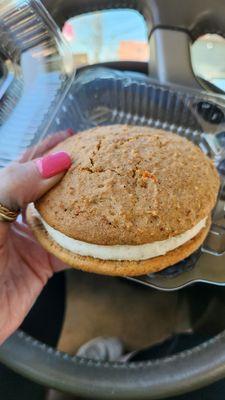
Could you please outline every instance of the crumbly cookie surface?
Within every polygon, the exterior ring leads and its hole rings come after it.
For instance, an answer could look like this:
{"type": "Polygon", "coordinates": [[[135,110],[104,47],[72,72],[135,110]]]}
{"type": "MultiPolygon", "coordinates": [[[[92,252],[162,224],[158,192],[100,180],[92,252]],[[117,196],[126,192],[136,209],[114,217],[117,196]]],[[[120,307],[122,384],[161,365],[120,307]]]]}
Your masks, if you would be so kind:
{"type": "Polygon", "coordinates": [[[212,162],[204,155],[200,149],[189,141],[172,133],[147,127],[119,125],[98,127],[78,134],[55,146],[54,151],[64,150],[70,153],[73,160],[72,166],[59,183],[36,203],[36,207],[48,224],[66,235],[81,241],[104,245],[127,244],[135,245],[168,239],[190,229],[202,219],[209,215],[215,204],[219,187],[219,179],[218,174],[212,162]]]}

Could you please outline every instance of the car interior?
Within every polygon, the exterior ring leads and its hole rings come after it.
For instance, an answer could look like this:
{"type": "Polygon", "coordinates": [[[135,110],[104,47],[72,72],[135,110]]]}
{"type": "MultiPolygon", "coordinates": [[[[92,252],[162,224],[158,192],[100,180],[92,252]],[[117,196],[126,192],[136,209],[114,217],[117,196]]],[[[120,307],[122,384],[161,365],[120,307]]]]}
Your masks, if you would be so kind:
{"type": "MultiPolygon", "coordinates": [[[[21,326],[0,348],[0,399],[7,400],[137,399],[178,399],[182,400],[209,399],[224,400],[225,380],[225,235],[224,204],[225,86],[225,4],[223,0],[194,0],[166,2],[162,0],[59,0],[55,2],[48,0],[8,0],[9,11],[17,16],[29,11],[43,20],[50,37],[54,37],[55,59],[48,61],[52,68],[51,83],[58,89],[45,100],[44,107],[51,109],[53,98],[59,104],[55,112],[36,123],[32,139],[25,137],[27,122],[21,118],[21,126],[13,110],[16,103],[20,103],[24,114],[34,121],[39,99],[29,93],[31,57],[36,44],[32,44],[26,52],[12,51],[11,37],[7,32],[7,23],[17,24],[17,19],[6,19],[4,0],[0,4],[0,30],[4,39],[1,46],[0,117],[0,163],[2,168],[15,158],[17,154],[40,140],[40,129],[50,132],[66,129],[69,125],[76,133],[92,127],[118,123],[170,128],[199,145],[216,163],[222,182],[210,232],[202,247],[189,257],[161,272],[132,278],[103,276],[70,269],[56,274],[50,279],[21,326]],[[10,142],[17,122],[18,128],[13,149],[10,142]],[[65,43],[63,63],[61,52],[65,43]],[[27,100],[33,104],[28,111],[27,100]]],[[[43,55],[39,65],[31,67],[42,77],[37,79],[37,85],[41,85],[46,62],[47,56],[43,55]]]]}

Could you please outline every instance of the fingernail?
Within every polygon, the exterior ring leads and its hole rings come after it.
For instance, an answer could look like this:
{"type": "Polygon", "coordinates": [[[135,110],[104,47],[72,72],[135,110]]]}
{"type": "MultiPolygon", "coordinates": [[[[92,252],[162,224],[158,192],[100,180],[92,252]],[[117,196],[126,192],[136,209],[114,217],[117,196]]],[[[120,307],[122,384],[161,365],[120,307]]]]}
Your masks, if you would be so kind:
{"type": "Polygon", "coordinates": [[[76,133],[72,130],[74,129],[68,128],[66,131],[67,134],[71,136],[72,136],[76,133]]]}
{"type": "Polygon", "coordinates": [[[70,168],[72,162],[70,157],[68,153],[63,151],[60,151],[55,153],[49,154],[35,161],[36,164],[39,171],[43,178],[49,178],[58,174],[70,168]]]}

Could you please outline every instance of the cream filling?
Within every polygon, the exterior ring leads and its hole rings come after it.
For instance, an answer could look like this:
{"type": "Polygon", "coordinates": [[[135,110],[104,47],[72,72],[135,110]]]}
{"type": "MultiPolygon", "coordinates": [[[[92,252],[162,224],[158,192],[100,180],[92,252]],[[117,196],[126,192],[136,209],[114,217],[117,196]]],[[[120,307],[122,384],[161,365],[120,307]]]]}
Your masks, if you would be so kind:
{"type": "Polygon", "coordinates": [[[207,217],[202,220],[191,229],[183,233],[165,240],[139,245],[98,245],[77,240],[69,237],[48,225],[38,213],[38,215],[50,237],[58,244],[65,249],[82,256],[88,256],[104,260],[123,260],[136,261],[150,259],[155,257],[164,255],[169,252],[177,248],[187,242],[198,234],[206,225],[207,217]]]}

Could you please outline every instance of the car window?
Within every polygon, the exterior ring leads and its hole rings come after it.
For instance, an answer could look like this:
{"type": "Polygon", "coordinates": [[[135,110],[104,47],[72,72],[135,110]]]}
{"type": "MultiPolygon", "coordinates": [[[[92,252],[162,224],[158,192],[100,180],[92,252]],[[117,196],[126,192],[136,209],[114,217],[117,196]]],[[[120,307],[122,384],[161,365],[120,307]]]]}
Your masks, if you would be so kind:
{"type": "Polygon", "coordinates": [[[63,28],[64,37],[69,41],[71,47],[74,55],[74,60],[77,66],[94,64],[96,63],[112,61],[147,61],[149,57],[148,39],[146,23],[142,15],[135,10],[126,9],[110,10],[90,13],[68,19],[63,28]]]}
{"type": "MultiPolygon", "coordinates": [[[[77,67],[104,62],[115,61],[148,61],[150,57],[147,28],[146,23],[142,15],[135,10],[127,9],[118,9],[116,10],[108,10],[97,12],[93,12],[71,18],[66,22],[63,28],[63,35],[70,44],[74,57],[74,61],[77,67]]],[[[191,47],[191,53],[193,69],[196,75],[201,77],[211,82],[215,85],[225,90],[225,39],[217,35],[205,35],[197,40],[191,47]]]]}
{"type": "Polygon", "coordinates": [[[195,41],[191,48],[192,59],[192,63],[195,74],[209,81],[220,88],[225,91],[225,39],[218,35],[208,35],[201,36],[197,41],[195,41]]]}

